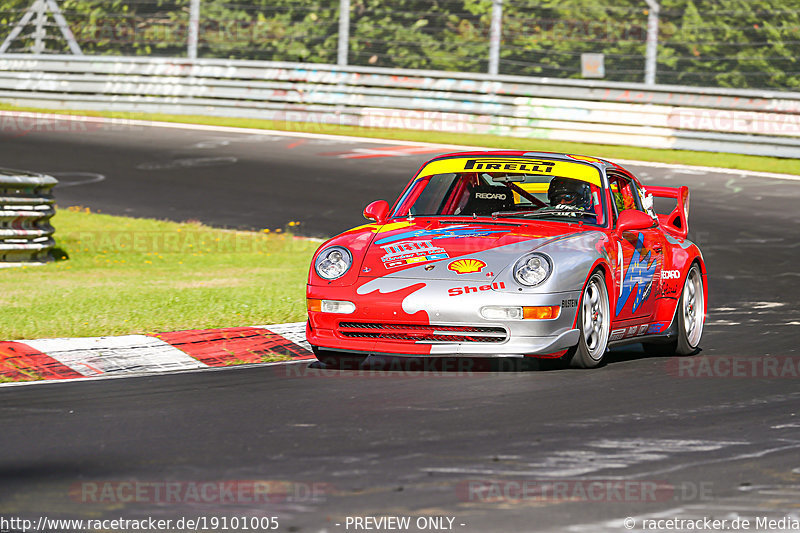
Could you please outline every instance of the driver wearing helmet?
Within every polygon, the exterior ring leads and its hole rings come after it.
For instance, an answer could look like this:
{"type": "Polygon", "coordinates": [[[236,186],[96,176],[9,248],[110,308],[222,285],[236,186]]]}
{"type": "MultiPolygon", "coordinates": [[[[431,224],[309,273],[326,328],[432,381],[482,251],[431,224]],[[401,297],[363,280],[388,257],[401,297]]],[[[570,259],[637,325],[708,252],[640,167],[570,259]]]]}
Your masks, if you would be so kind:
{"type": "Polygon", "coordinates": [[[592,209],[592,200],[590,185],[582,181],[568,178],[556,177],[551,180],[548,190],[548,200],[551,207],[568,206],[572,207],[577,210],[588,211],[592,209]]]}

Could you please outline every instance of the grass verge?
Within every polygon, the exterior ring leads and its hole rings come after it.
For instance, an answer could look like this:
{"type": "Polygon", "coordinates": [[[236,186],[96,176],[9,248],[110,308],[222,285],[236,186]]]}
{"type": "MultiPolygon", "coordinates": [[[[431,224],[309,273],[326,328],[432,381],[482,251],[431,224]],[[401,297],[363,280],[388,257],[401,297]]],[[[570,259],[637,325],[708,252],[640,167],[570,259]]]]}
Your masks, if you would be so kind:
{"type": "Polygon", "coordinates": [[[305,320],[305,284],[309,262],[318,244],[283,232],[245,232],[216,229],[196,223],[179,223],[105,215],[74,207],[58,210],[53,223],[57,230],[56,262],[44,266],[3,269],[0,279],[0,340],[111,335],[243,326],[305,320]]]}
{"type": "Polygon", "coordinates": [[[357,136],[373,138],[510,149],[550,151],[594,155],[612,160],[623,159],[738,169],[756,171],[783,173],[800,175],[800,161],[794,159],[719,153],[653,149],[621,146],[563,142],[543,139],[530,139],[489,135],[466,134],[375,128],[253,119],[187,115],[79,111],[20,107],[0,103],[0,110],[69,114],[113,118],[121,121],[134,120],[186,123],[299,132],[357,136]]]}

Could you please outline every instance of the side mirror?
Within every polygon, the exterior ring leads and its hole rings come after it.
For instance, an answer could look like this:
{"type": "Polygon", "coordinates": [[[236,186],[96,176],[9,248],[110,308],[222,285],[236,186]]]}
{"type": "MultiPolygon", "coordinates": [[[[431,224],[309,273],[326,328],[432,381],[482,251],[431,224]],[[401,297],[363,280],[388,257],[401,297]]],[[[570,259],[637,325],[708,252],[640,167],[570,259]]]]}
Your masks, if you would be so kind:
{"type": "Polygon", "coordinates": [[[634,209],[629,209],[621,212],[617,221],[616,231],[620,235],[626,231],[642,230],[652,228],[655,220],[645,213],[634,209]]]}
{"type": "Polygon", "coordinates": [[[390,207],[387,201],[382,200],[378,200],[371,203],[364,209],[363,214],[364,218],[381,224],[386,218],[390,207]]]}

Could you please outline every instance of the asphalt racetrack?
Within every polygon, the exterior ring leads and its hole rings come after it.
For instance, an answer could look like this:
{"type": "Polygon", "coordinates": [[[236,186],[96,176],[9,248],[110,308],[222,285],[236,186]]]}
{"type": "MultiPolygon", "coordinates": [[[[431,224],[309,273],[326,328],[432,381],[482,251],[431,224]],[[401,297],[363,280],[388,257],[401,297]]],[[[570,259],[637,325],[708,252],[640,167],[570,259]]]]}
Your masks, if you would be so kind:
{"type": "MultiPolygon", "coordinates": [[[[700,354],[686,358],[646,357],[637,344],[611,353],[606,366],[592,370],[546,370],[495,372],[341,372],[309,368],[307,363],[0,388],[0,515],[5,517],[148,518],[162,519],[277,516],[280,532],[390,531],[354,518],[410,517],[409,531],[543,531],[612,532],[642,529],[645,519],[749,519],[752,532],[758,519],[798,518],[800,495],[800,306],[799,182],[687,169],[630,166],[647,183],[691,187],[690,235],[702,248],[709,272],[709,311],[700,354]]],[[[112,214],[200,221],[226,227],[279,228],[298,220],[301,234],[324,237],[361,223],[360,211],[372,199],[392,200],[422,162],[431,156],[395,144],[132,126],[123,128],[5,133],[0,137],[0,166],[48,172],[62,179],[55,192],[60,206],[81,205],[112,214]]],[[[662,531],[699,530],[665,526],[662,531]]]]}

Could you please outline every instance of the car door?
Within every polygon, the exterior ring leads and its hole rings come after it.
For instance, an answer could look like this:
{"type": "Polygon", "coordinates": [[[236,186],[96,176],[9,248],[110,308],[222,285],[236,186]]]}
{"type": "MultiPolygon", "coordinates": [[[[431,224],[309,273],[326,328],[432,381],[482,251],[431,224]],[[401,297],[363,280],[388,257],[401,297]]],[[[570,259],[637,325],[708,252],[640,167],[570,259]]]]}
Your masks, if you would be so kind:
{"type": "MultiPolygon", "coordinates": [[[[617,250],[616,280],[617,292],[614,299],[615,303],[612,311],[615,326],[626,325],[626,330],[622,335],[617,331],[616,336],[628,337],[643,334],[633,326],[642,325],[644,329],[656,310],[656,299],[663,261],[664,236],[655,224],[653,228],[625,232],[621,235],[614,234],[617,250]]],[[[638,186],[633,178],[620,172],[608,172],[610,191],[615,222],[622,210],[635,209],[644,212],[638,186]]]]}

